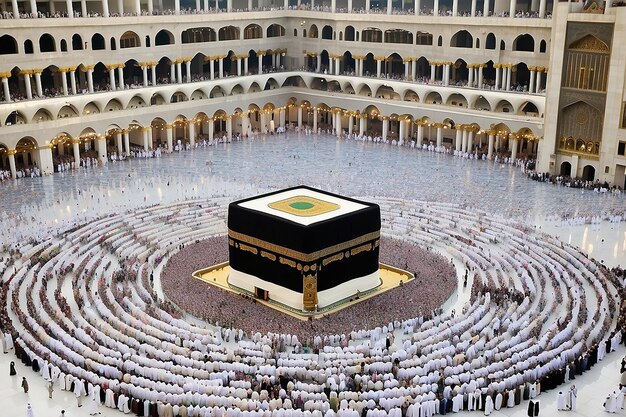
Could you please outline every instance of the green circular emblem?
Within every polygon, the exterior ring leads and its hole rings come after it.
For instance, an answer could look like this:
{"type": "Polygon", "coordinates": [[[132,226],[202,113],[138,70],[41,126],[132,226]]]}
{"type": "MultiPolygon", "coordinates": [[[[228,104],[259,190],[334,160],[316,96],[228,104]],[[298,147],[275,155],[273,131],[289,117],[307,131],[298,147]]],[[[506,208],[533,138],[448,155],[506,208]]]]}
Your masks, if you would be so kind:
{"type": "Polygon", "coordinates": [[[297,201],[290,203],[288,206],[296,210],[308,210],[314,207],[314,204],[309,202],[303,201],[297,201]]]}

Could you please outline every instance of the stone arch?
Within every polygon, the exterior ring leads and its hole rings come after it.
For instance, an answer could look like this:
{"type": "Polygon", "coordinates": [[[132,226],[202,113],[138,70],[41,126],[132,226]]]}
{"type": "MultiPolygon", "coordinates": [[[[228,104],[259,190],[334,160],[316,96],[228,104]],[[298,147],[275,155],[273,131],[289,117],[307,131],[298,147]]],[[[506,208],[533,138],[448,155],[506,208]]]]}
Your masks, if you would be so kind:
{"type": "Polygon", "coordinates": [[[443,102],[442,96],[436,91],[432,91],[426,95],[424,101],[425,103],[430,104],[442,104],[443,102]]]}
{"type": "Polygon", "coordinates": [[[76,51],[77,50],[83,50],[86,45],[84,45],[82,39],[81,35],[77,34],[72,35],[72,50],[76,51]]]}
{"type": "Polygon", "coordinates": [[[239,28],[235,26],[229,25],[230,26],[225,26],[220,28],[218,32],[218,40],[220,41],[239,40],[240,38],[240,30],[239,28]]]}
{"type": "Polygon", "coordinates": [[[155,39],[155,46],[158,46],[171,45],[175,43],[175,39],[173,34],[169,31],[165,29],[162,29],[156,34],[155,39]]]}
{"type": "Polygon", "coordinates": [[[268,38],[277,37],[281,37],[285,36],[285,27],[279,24],[274,23],[274,24],[269,25],[266,31],[266,37],[268,38]]]}
{"type": "Polygon", "coordinates": [[[363,30],[361,34],[361,42],[365,42],[382,43],[383,39],[383,35],[382,31],[378,28],[375,28],[371,27],[363,30]]]}
{"type": "Polygon", "coordinates": [[[390,86],[382,85],[376,91],[375,97],[378,98],[388,99],[395,100],[401,100],[400,95],[391,87],[390,86]]]}
{"type": "Polygon", "coordinates": [[[15,146],[15,152],[16,150],[15,158],[16,168],[18,169],[27,168],[33,166],[35,162],[35,159],[33,153],[38,147],[37,141],[31,136],[26,136],[19,139],[15,146]]]}
{"type": "Polygon", "coordinates": [[[451,47],[464,48],[473,48],[473,36],[466,30],[460,30],[451,37],[450,44],[451,47]]]}
{"type": "Polygon", "coordinates": [[[132,109],[143,108],[148,106],[145,101],[143,97],[137,94],[132,97],[129,101],[126,107],[126,109],[132,109]]]}
{"type": "Polygon", "coordinates": [[[232,88],[229,95],[235,95],[244,94],[244,90],[241,84],[237,84],[232,87],[232,88]]]}
{"type": "Polygon", "coordinates": [[[518,36],[514,39],[513,44],[513,51],[517,51],[534,52],[535,46],[535,41],[533,36],[527,33],[518,36]]]}
{"type": "Polygon", "coordinates": [[[538,108],[533,102],[527,101],[521,104],[519,108],[518,114],[536,117],[540,116],[538,108]]]}
{"type": "Polygon", "coordinates": [[[191,28],[187,29],[181,33],[181,38],[182,44],[196,43],[213,42],[217,40],[217,35],[214,29],[209,27],[199,27],[195,28],[191,28]]]}
{"type": "Polygon", "coordinates": [[[56,50],[56,45],[54,37],[48,33],[45,33],[40,36],[39,41],[39,48],[40,52],[44,53],[47,52],[55,52],[56,50]]]}
{"type": "Polygon", "coordinates": [[[322,31],[321,38],[325,40],[333,40],[334,31],[333,30],[332,26],[328,25],[325,25],[322,29],[322,31]]]}
{"type": "Polygon", "coordinates": [[[582,179],[588,181],[593,181],[595,180],[596,168],[591,165],[585,165],[582,172],[582,179]]]}
{"type": "Polygon", "coordinates": [[[20,111],[15,110],[17,111],[12,111],[6,118],[3,125],[7,126],[19,124],[25,124],[29,123],[25,115],[20,111]]]}
{"type": "Polygon", "coordinates": [[[473,108],[476,110],[487,111],[491,111],[491,105],[490,103],[484,96],[480,95],[481,96],[477,97],[474,103],[473,108]]]}
{"type": "Polygon", "coordinates": [[[197,100],[201,100],[207,98],[207,96],[203,89],[197,89],[193,91],[190,97],[191,102],[192,101],[197,100]]]}
{"type": "Polygon", "coordinates": [[[264,90],[270,90],[279,89],[280,87],[280,86],[277,81],[273,78],[268,78],[265,85],[264,90]]]}
{"type": "Polygon", "coordinates": [[[157,92],[158,93],[154,93],[151,97],[150,102],[151,105],[160,105],[167,104],[168,102],[162,94],[157,92]]]}
{"type": "Polygon", "coordinates": [[[446,102],[446,105],[458,107],[461,107],[468,108],[468,102],[466,98],[466,97],[461,94],[457,93],[452,93],[448,98],[446,102]]]}
{"type": "Polygon", "coordinates": [[[389,29],[385,31],[384,36],[384,43],[403,44],[413,44],[413,33],[404,29],[394,28],[393,29],[389,29]]]}
{"type": "Polygon", "coordinates": [[[254,93],[262,91],[262,90],[258,83],[255,81],[256,82],[252,82],[247,92],[248,94],[250,93],[254,93]]]}
{"type": "Polygon", "coordinates": [[[365,84],[364,84],[358,89],[358,93],[356,93],[360,96],[364,96],[371,97],[372,95],[372,91],[369,85],[365,84]]]}
{"type": "Polygon", "coordinates": [[[131,31],[125,31],[121,36],[119,41],[120,49],[140,47],[141,43],[139,36],[135,32],[131,31]]]}
{"type": "Polygon", "coordinates": [[[410,101],[418,103],[420,102],[419,95],[414,91],[410,89],[407,89],[404,94],[403,100],[406,101],[410,101]]]}
{"type": "Polygon", "coordinates": [[[103,112],[121,111],[124,108],[119,100],[114,98],[109,101],[104,108],[103,112]]]}
{"type": "Polygon", "coordinates": [[[496,38],[494,34],[495,33],[490,33],[486,36],[485,45],[485,49],[491,50],[495,50],[496,48],[496,38]]]}
{"type": "Polygon", "coordinates": [[[314,24],[312,24],[309,29],[308,36],[310,38],[317,38],[319,37],[318,30],[317,26],[314,24]]]}
{"type": "Polygon", "coordinates": [[[106,49],[106,46],[104,37],[99,33],[95,33],[91,38],[91,49],[94,50],[102,50],[106,49]]]}
{"type": "Polygon", "coordinates": [[[18,52],[18,46],[17,42],[15,38],[6,34],[0,37],[0,55],[17,54],[18,52]]]}
{"type": "Polygon", "coordinates": [[[263,31],[261,27],[257,24],[248,24],[244,29],[244,40],[253,39],[258,39],[263,37],[263,31]]]}
{"type": "Polygon", "coordinates": [[[226,92],[221,86],[217,85],[218,86],[214,86],[210,93],[209,98],[224,97],[227,95],[226,92]]]}
{"type": "Polygon", "coordinates": [[[93,101],[88,103],[83,107],[82,115],[87,115],[94,114],[98,114],[100,113],[100,109],[97,103],[93,101]]]}
{"type": "Polygon", "coordinates": [[[514,113],[514,108],[512,104],[507,100],[502,99],[498,102],[494,110],[495,112],[506,113],[514,113]]]}
{"type": "Polygon", "coordinates": [[[44,108],[41,108],[37,110],[37,111],[33,116],[30,123],[38,123],[50,121],[54,120],[55,118],[48,110],[44,108]]]}
{"type": "Polygon", "coordinates": [[[345,31],[344,41],[355,41],[355,29],[353,26],[349,25],[350,26],[346,26],[345,31]]]}
{"type": "Polygon", "coordinates": [[[561,164],[559,172],[560,175],[566,177],[571,177],[572,172],[571,170],[572,166],[570,162],[566,161],[565,161],[561,163],[561,164]]]}
{"type": "Polygon", "coordinates": [[[79,116],[79,112],[78,111],[74,106],[70,104],[65,104],[67,105],[62,106],[59,110],[56,117],[58,119],[66,118],[70,118],[79,116]]]}

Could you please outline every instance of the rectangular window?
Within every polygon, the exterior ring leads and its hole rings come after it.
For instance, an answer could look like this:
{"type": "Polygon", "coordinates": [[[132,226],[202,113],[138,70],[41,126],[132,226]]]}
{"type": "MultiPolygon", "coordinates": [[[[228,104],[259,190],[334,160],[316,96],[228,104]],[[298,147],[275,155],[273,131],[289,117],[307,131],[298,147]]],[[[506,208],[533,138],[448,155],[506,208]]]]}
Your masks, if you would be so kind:
{"type": "Polygon", "coordinates": [[[622,109],[621,125],[619,126],[623,129],[626,129],[626,102],[623,102],[622,109]]]}
{"type": "Polygon", "coordinates": [[[617,152],[619,156],[626,156],[626,142],[622,141],[621,140],[618,144],[618,152],[617,152]]]}

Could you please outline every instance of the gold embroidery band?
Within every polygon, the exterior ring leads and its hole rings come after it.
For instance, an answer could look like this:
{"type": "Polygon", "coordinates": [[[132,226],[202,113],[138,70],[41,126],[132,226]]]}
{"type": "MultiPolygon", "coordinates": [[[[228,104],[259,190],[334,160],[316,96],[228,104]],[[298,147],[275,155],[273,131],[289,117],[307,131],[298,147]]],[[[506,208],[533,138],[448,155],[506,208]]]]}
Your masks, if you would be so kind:
{"type": "Polygon", "coordinates": [[[381,233],[378,231],[372,232],[338,244],[310,253],[304,253],[256,238],[228,229],[228,237],[271,252],[303,262],[311,262],[323,257],[328,256],[337,252],[350,249],[354,247],[379,238],[381,233]]]}
{"type": "Polygon", "coordinates": [[[350,254],[352,255],[356,255],[362,252],[372,250],[372,245],[371,243],[367,243],[369,244],[362,245],[353,249],[351,249],[350,254]]]}
{"type": "Polygon", "coordinates": [[[271,261],[275,261],[276,259],[276,255],[273,254],[265,251],[261,250],[260,255],[261,253],[261,256],[271,260],[271,261]]]}
{"type": "Polygon", "coordinates": [[[281,257],[279,259],[279,263],[287,265],[293,268],[297,267],[296,266],[296,262],[292,260],[281,257]]]}
{"type": "Polygon", "coordinates": [[[241,250],[250,252],[256,255],[258,252],[257,248],[240,243],[239,246],[239,247],[241,250]]]}
{"type": "Polygon", "coordinates": [[[344,257],[343,251],[339,253],[329,257],[322,260],[322,266],[326,266],[331,263],[337,261],[342,260],[344,257]]]}

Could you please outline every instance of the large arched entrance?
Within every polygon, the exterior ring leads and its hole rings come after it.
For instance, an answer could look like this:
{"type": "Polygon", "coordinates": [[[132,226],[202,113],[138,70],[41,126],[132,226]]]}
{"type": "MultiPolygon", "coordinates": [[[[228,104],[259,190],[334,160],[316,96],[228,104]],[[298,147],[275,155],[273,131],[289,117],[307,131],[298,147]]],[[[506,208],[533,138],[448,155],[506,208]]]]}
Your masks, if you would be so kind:
{"type": "Polygon", "coordinates": [[[585,180],[590,181],[594,181],[595,177],[595,169],[594,167],[590,165],[586,165],[583,169],[582,178],[585,180]]]}

